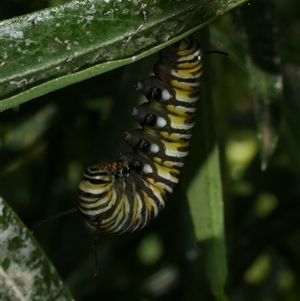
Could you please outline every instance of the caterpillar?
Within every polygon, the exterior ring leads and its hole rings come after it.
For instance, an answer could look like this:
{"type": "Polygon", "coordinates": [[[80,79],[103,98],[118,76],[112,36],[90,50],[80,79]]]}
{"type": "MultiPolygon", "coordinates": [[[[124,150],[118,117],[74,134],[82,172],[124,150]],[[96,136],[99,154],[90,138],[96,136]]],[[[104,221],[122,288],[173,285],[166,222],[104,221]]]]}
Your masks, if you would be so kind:
{"type": "Polygon", "coordinates": [[[96,164],[87,168],[79,185],[77,206],[72,209],[37,223],[34,228],[51,219],[74,212],[79,211],[87,222],[97,228],[94,239],[95,275],[97,274],[97,265],[96,244],[100,230],[118,234],[135,231],[141,229],[154,219],[165,206],[167,201],[167,195],[172,192],[179,180],[180,171],[184,164],[188,153],[189,144],[195,124],[195,115],[200,93],[199,87],[202,75],[202,52],[198,43],[193,36],[188,36],[160,51],[158,60],[153,68],[154,76],[147,77],[140,80],[135,84],[135,89],[147,98],[147,102],[131,108],[130,113],[133,119],[139,123],[142,128],[131,131],[127,131],[123,134],[123,138],[131,147],[133,151],[128,153],[119,153],[116,162],[104,165],[96,164]]]}

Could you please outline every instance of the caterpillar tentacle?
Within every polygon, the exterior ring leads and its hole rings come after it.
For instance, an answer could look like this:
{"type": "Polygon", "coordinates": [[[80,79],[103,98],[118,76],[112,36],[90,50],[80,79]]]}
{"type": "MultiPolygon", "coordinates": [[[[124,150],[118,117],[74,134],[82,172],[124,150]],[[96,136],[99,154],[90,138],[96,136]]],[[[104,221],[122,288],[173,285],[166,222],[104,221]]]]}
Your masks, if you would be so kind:
{"type": "Polygon", "coordinates": [[[168,194],[172,192],[179,180],[180,171],[188,154],[189,143],[195,123],[195,113],[200,93],[199,88],[202,75],[202,53],[198,43],[193,37],[189,36],[167,47],[160,52],[160,57],[153,69],[155,76],[148,77],[138,81],[135,86],[136,90],[145,96],[149,102],[133,107],[130,111],[131,116],[141,125],[141,129],[125,132],[122,137],[132,148],[133,152],[119,154],[116,162],[105,165],[95,164],[86,170],[82,181],[79,185],[77,208],[89,223],[104,231],[116,233],[131,232],[145,227],[165,206],[168,194]],[[101,220],[101,225],[97,224],[101,220]]]}

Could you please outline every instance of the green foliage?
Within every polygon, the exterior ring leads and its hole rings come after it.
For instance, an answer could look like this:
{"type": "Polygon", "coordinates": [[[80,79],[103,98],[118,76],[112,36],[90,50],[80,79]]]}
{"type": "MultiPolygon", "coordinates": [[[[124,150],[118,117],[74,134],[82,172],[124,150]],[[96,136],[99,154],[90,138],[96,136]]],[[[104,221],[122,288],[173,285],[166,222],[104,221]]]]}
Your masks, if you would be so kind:
{"type": "Polygon", "coordinates": [[[6,301],[15,300],[73,300],[68,290],[63,284],[56,271],[38,245],[32,235],[25,226],[0,197],[0,213],[1,219],[0,223],[1,235],[1,266],[0,270],[1,278],[1,299],[6,301]]]}
{"type": "Polygon", "coordinates": [[[77,187],[83,170],[91,164],[113,162],[118,151],[127,151],[120,135],[126,130],[137,127],[127,113],[131,106],[145,100],[134,91],[133,85],[136,80],[148,75],[157,57],[156,51],[177,39],[210,23],[209,27],[201,30],[198,38],[203,49],[215,49],[229,52],[229,57],[217,54],[204,56],[204,73],[201,102],[197,114],[197,124],[188,161],[182,173],[180,185],[170,197],[166,208],[157,219],[140,232],[118,236],[101,233],[98,245],[99,261],[99,276],[91,280],[93,269],[92,242],[94,231],[76,214],[50,222],[35,231],[34,237],[42,247],[76,300],[210,300],[265,301],[292,301],[300,299],[299,227],[300,223],[299,183],[300,179],[300,102],[299,98],[300,62],[299,20],[300,8],[298,1],[253,1],[224,14],[242,2],[236,1],[176,1],[33,1],[4,0],[0,4],[0,65],[1,132],[0,194],[10,206],[0,203],[1,245],[1,280],[5,274],[8,281],[0,287],[0,296],[14,286],[25,300],[34,300],[25,289],[24,279],[38,279],[38,291],[45,300],[70,300],[69,291],[63,287],[54,269],[19,218],[29,228],[37,221],[73,207],[76,201],[77,187]],[[34,265],[24,263],[24,243],[36,260],[34,265]],[[12,37],[20,32],[35,43],[19,39],[5,39],[7,31],[12,37]],[[12,81],[27,84],[23,86],[11,85],[12,81]],[[226,224],[226,240],[224,236],[224,219],[226,224]],[[52,298],[51,289],[58,294],[52,298]],[[11,228],[15,233],[6,235],[11,228]],[[10,273],[13,263],[14,273],[10,273]]]}
{"type": "Polygon", "coordinates": [[[173,38],[182,36],[201,28],[222,13],[246,0],[237,0],[229,2],[225,0],[219,1],[211,1],[208,5],[204,5],[204,1],[192,0],[184,4],[180,1],[172,2],[160,1],[154,4],[152,0],[138,1],[96,1],[82,0],[80,1],[71,1],[63,5],[34,13],[14,18],[1,22],[0,40],[1,66],[1,76],[0,105],[1,111],[12,107],[39,96],[74,83],[108,71],[142,58],[160,49],[174,41],[173,38]],[[168,31],[172,27],[172,34],[168,31]]]}

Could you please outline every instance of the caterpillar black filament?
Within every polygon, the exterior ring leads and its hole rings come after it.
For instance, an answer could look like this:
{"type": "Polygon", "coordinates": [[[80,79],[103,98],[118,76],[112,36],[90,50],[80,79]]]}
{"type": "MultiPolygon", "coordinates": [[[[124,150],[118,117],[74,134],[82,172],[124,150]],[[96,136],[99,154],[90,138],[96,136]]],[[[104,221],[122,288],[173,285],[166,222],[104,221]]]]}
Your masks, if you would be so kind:
{"type": "MultiPolygon", "coordinates": [[[[66,214],[77,211],[81,212],[86,221],[97,228],[94,241],[94,251],[96,264],[95,275],[97,274],[97,267],[96,244],[100,230],[115,233],[131,232],[145,227],[165,206],[167,199],[167,194],[172,192],[179,180],[180,170],[183,166],[188,153],[189,142],[195,123],[195,113],[200,93],[199,89],[202,73],[202,53],[198,43],[193,37],[189,36],[165,48],[160,52],[159,59],[153,69],[155,76],[147,77],[137,82],[135,86],[136,90],[147,97],[148,102],[132,108],[130,112],[131,115],[143,128],[124,133],[122,138],[132,147],[133,152],[119,154],[116,162],[105,165],[96,164],[88,168],[84,173],[84,178],[79,186],[77,207],[54,217],[59,217],[66,214]]],[[[53,217],[36,224],[34,228],[53,218],[53,217]]]]}

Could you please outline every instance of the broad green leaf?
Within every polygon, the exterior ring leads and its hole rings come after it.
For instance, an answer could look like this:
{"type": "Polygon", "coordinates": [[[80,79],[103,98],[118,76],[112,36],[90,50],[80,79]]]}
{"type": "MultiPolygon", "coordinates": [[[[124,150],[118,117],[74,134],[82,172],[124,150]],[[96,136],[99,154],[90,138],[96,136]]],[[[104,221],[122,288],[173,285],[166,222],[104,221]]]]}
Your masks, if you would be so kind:
{"type": "Polygon", "coordinates": [[[276,42],[275,27],[273,20],[274,10],[274,1],[268,0],[261,2],[254,2],[242,8],[241,11],[242,21],[245,27],[250,57],[248,57],[248,64],[249,84],[256,109],[256,116],[258,132],[258,137],[261,149],[261,166],[263,170],[266,169],[268,162],[276,147],[278,139],[280,120],[280,108],[282,97],[282,77],[280,73],[280,62],[278,54],[276,42]]]}
{"type": "MultiPolygon", "coordinates": [[[[189,174],[190,180],[187,190],[187,194],[196,237],[200,248],[208,279],[212,292],[218,301],[227,300],[224,293],[224,289],[227,273],[224,232],[222,188],[220,176],[219,155],[214,125],[215,126],[212,99],[212,91],[209,79],[209,74],[203,75],[203,83],[201,88],[203,91],[199,106],[197,110],[196,125],[191,145],[190,156],[188,163],[188,169],[193,175],[189,174]]],[[[204,59],[204,72],[209,69],[207,65],[207,58],[204,59]]]]}
{"type": "Polygon", "coordinates": [[[208,2],[203,0],[177,1],[158,1],[146,0],[142,2],[136,1],[121,1],[77,0],[63,5],[4,21],[0,23],[0,68],[1,72],[0,85],[0,110],[2,111],[47,93],[129,63],[153,53],[180,38],[203,27],[217,17],[246,0],[212,0],[208,2]]]}
{"type": "Polygon", "coordinates": [[[1,253],[1,263],[0,270],[1,278],[0,293],[2,301],[22,300],[20,301],[35,300],[39,301],[48,300],[54,300],[58,301],[73,300],[68,290],[63,284],[55,269],[46,257],[28,230],[8,205],[0,197],[0,209],[1,253]]]}

